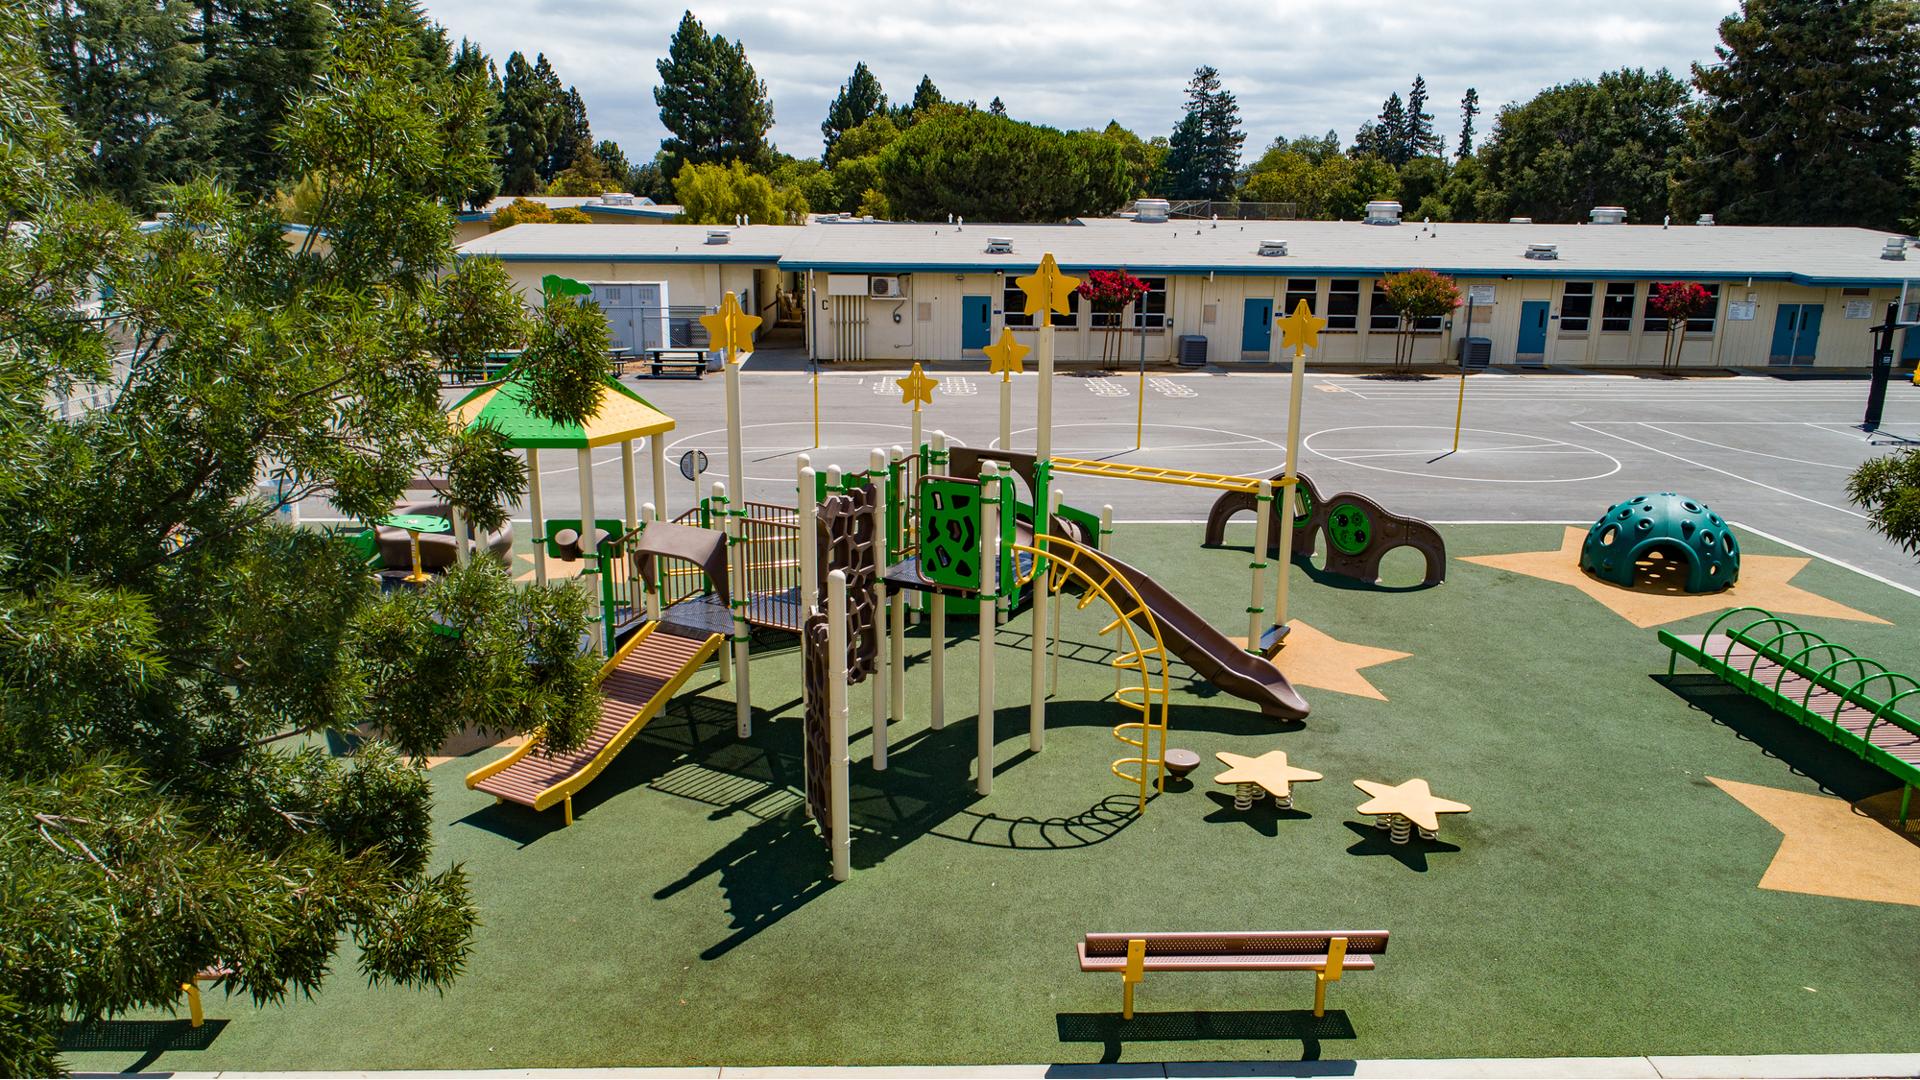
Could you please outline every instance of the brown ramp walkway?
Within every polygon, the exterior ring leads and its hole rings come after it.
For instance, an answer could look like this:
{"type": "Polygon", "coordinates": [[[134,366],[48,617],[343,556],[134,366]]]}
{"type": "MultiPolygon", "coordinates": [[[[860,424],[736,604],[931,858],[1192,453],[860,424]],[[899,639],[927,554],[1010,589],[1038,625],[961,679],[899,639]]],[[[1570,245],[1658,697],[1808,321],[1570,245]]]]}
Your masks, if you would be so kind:
{"type": "Polygon", "coordinates": [[[601,670],[598,683],[603,696],[598,723],[586,742],[571,752],[546,754],[542,740],[531,740],[506,756],[467,775],[466,786],[539,811],[563,803],[567,825],[572,823],[571,797],[591,781],[674,696],[700,664],[715,654],[725,638],[719,634],[691,635],[681,629],[656,622],[643,625],[601,670]]]}

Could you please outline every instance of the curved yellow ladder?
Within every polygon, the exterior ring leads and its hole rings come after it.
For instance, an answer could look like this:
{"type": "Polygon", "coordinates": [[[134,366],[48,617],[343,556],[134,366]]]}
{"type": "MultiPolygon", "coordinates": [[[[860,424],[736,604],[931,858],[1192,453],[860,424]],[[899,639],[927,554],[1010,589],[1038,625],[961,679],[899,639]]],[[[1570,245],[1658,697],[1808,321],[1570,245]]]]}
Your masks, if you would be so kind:
{"type": "Polygon", "coordinates": [[[1168,718],[1168,663],[1165,645],[1154,615],[1137,591],[1098,551],[1065,537],[1039,533],[1032,544],[1009,544],[1010,552],[1027,552],[1031,557],[1023,574],[1015,557],[1015,577],[1018,585],[1029,586],[1044,558],[1049,568],[1047,590],[1055,597],[1068,579],[1077,579],[1087,587],[1075,610],[1085,610],[1096,598],[1105,601],[1116,617],[1098,633],[1122,632],[1127,649],[1109,662],[1117,669],[1138,672],[1141,685],[1119,687],[1113,695],[1117,703],[1140,714],[1141,719],[1116,725],[1112,733],[1117,740],[1139,750],[1139,755],[1116,760],[1110,767],[1115,775],[1138,786],[1140,810],[1145,810],[1150,768],[1154,775],[1154,789],[1163,792],[1168,718]],[[1150,644],[1136,631],[1135,620],[1145,627],[1150,644]],[[1150,744],[1158,733],[1158,754],[1153,753],[1150,744]],[[1091,564],[1093,573],[1081,565],[1082,559],[1091,564]]]}

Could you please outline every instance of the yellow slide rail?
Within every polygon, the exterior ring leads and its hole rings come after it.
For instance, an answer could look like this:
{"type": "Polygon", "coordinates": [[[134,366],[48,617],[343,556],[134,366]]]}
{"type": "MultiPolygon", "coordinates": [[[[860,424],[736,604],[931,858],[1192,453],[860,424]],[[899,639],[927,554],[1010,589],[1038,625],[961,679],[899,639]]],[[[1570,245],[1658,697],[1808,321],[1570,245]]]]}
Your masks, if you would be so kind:
{"type": "Polygon", "coordinates": [[[1051,462],[1052,472],[1116,479],[1152,482],[1228,491],[1257,492],[1260,480],[1242,476],[1105,461],[1060,457],[1052,457],[1051,462]]]}
{"type": "MultiPolygon", "coordinates": [[[[1118,687],[1113,695],[1117,703],[1139,714],[1141,719],[1116,725],[1112,735],[1140,753],[1114,761],[1111,768],[1115,775],[1139,788],[1139,809],[1145,810],[1151,771],[1155,791],[1164,791],[1165,758],[1169,703],[1167,651],[1155,617],[1133,585],[1095,550],[1064,537],[1042,534],[1034,537],[1034,545],[1012,544],[1010,550],[1031,555],[1027,568],[1014,572],[1018,585],[1029,585],[1043,563],[1049,567],[1047,589],[1055,597],[1068,580],[1079,580],[1085,589],[1075,608],[1083,611],[1097,599],[1105,602],[1116,617],[1098,632],[1123,634],[1124,650],[1116,648],[1111,667],[1137,673],[1141,685],[1118,687]],[[1145,638],[1136,630],[1136,624],[1146,629],[1145,638]],[[1158,753],[1151,748],[1157,734],[1158,753]]],[[[1044,646],[1036,641],[1034,657],[1037,664],[1044,646]]]]}
{"type": "MultiPolygon", "coordinates": [[[[566,825],[572,825],[571,797],[592,781],[679,691],[698,668],[715,654],[725,640],[725,635],[715,634],[709,636],[702,644],[613,737],[599,749],[585,766],[539,793],[531,805],[534,810],[541,811],[564,802],[566,825]]],[[[502,758],[468,773],[465,782],[470,789],[485,779],[505,770],[534,752],[543,740],[531,738],[502,758]]],[[[597,686],[655,632],[659,622],[649,622],[640,628],[602,667],[594,679],[597,686]]]]}

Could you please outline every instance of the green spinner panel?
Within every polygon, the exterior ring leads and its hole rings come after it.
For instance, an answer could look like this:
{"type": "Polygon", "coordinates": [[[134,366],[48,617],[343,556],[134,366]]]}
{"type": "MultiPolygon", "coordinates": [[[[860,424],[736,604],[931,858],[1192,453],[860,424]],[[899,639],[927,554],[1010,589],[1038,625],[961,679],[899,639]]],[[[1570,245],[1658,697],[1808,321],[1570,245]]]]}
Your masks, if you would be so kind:
{"type": "Polygon", "coordinates": [[[983,583],[979,556],[981,516],[980,487],[976,481],[939,477],[927,477],[921,481],[920,494],[921,525],[920,574],[929,583],[952,588],[978,590],[983,583]]]}

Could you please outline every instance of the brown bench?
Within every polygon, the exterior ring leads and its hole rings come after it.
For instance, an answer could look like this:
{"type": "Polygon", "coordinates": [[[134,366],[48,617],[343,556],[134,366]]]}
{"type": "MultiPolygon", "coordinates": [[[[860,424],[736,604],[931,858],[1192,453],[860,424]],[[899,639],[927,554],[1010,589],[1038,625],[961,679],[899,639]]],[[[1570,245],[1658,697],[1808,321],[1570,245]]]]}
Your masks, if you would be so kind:
{"type": "Polygon", "coordinates": [[[1316,973],[1314,1016],[1324,1016],[1326,984],[1339,980],[1345,970],[1371,970],[1388,945],[1388,931],[1307,931],[1141,932],[1088,933],[1077,948],[1082,971],[1120,973],[1123,977],[1123,1018],[1132,1019],[1134,990],[1146,971],[1311,971],[1316,973]]]}

